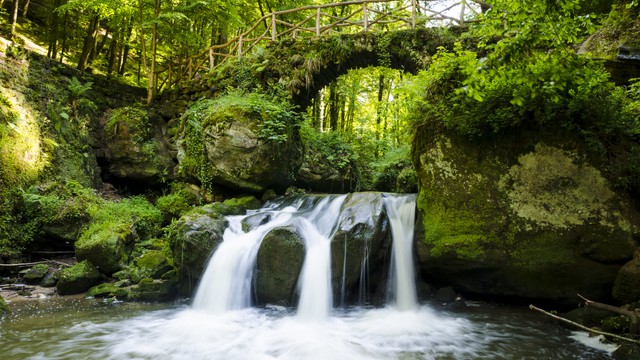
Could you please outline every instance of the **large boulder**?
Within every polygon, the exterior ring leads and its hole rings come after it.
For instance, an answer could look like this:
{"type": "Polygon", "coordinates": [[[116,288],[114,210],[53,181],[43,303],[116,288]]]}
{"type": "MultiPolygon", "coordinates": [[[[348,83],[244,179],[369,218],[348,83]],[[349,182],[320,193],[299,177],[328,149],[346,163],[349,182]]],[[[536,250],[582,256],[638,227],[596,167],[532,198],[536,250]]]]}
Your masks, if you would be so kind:
{"type": "Polygon", "coordinates": [[[57,283],[57,290],[58,294],[63,295],[75,294],[82,293],[88,290],[93,286],[99,283],[104,277],[93,264],[86,260],[85,260],[71,267],[65,269],[60,272],[59,279],[57,283]]]}
{"type": "Polygon", "coordinates": [[[175,163],[168,143],[165,138],[166,126],[162,120],[148,115],[146,110],[136,107],[124,107],[112,111],[105,119],[102,144],[98,152],[99,157],[106,165],[106,172],[105,177],[111,181],[124,181],[143,184],[160,184],[172,179],[175,163]]]}
{"type": "Polygon", "coordinates": [[[256,265],[255,286],[257,302],[261,304],[271,303],[289,306],[293,304],[298,279],[305,257],[305,243],[295,227],[282,227],[273,229],[266,234],[261,243],[257,256],[256,265]]]}
{"type": "Polygon", "coordinates": [[[194,209],[173,223],[169,228],[168,239],[175,265],[178,270],[180,286],[182,294],[189,296],[195,287],[213,251],[222,241],[227,222],[218,209],[218,204],[211,204],[194,209]]]}
{"type": "Polygon", "coordinates": [[[97,266],[102,273],[109,275],[121,269],[128,264],[130,254],[132,250],[137,237],[135,229],[131,223],[122,223],[115,226],[94,226],[85,231],[75,245],[75,253],[79,261],[88,260],[97,266]]]}
{"type": "Polygon", "coordinates": [[[632,236],[638,227],[636,211],[625,194],[615,189],[584,153],[584,144],[574,135],[559,131],[541,140],[540,133],[505,134],[498,140],[473,140],[433,129],[425,125],[419,129],[414,145],[414,159],[420,183],[418,202],[421,229],[417,233],[417,244],[422,272],[429,281],[451,284],[459,291],[484,295],[535,298],[574,303],[577,292],[594,300],[609,297],[618,269],[631,258],[637,245],[632,236]]]}
{"type": "Polygon", "coordinates": [[[287,109],[285,104],[259,94],[248,94],[244,96],[231,94],[215,100],[203,100],[192,105],[190,109],[183,117],[183,131],[177,142],[178,151],[179,171],[186,176],[198,179],[205,186],[221,185],[232,189],[257,193],[270,188],[284,189],[291,184],[302,159],[302,148],[291,110],[287,109]]]}
{"type": "Polygon", "coordinates": [[[613,288],[613,295],[615,299],[625,304],[629,304],[633,302],[640,301],[640,249],[635,254],[634,258],[625,264],[618,273],[613,288]]]}
{"type": "Polygon", "coordinates": [[[341,216],[331,243],[332,269],[332,281],[336,300],[342,304],[349,300],[356,300],[364,302],[374,301],[373,297],[384,291],[385,286],[381,282],[387,270],[384,260],[390,245],[390,229],[386,210],[384,206],[382,193],[369,192],[371,193],[354,193],[347,196],[341,208],[341,216]]]}

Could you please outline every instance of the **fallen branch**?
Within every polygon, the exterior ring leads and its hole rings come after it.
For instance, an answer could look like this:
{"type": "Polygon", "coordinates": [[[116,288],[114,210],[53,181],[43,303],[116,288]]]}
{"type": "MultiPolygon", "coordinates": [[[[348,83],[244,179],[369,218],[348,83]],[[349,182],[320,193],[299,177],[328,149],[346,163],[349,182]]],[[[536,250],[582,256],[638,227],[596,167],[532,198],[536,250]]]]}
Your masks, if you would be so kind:
{"type": "Polygon", "coordinates": [[[28,267],[40,264],[52,263],[68,267],[73,265],[62,262],[54,260],[45,260],[36,262],[20,263],[16,263],[4,264],[0,263],[0,267],[28,267]]]}
{"type": "Polygon", "coordinates": [[[640,311],[637,309],[632,310],[627,308],[619,307],[592,301],[586,298],[579,294],[576,295],[581,298],[585,302],[585,306],[608,311],[622,315],[628,317],[630,321],[629,329],[629,333],[636,334],[640,332],[640,311]]]}
{"type": "Polygon", "coordinates": [[[0,264],[0,267],[24,267],[33,266],[39,264],[47,263],[49,261],[38,261],[40,262],[21,263],[2,264],[0,264]]]}
{"type": "Polygon", "coordinates": [[[572,325],[586,331],[606,336],[610,337],[624,341],[633,343],[640,344],[640,341],[615,334],[605,332],[590,328],[575,322],[548,312],[542,309],[538,308],[533,305],[530,305],[529,308],[536,311],[540,312],[553,318],[572,325]]]}

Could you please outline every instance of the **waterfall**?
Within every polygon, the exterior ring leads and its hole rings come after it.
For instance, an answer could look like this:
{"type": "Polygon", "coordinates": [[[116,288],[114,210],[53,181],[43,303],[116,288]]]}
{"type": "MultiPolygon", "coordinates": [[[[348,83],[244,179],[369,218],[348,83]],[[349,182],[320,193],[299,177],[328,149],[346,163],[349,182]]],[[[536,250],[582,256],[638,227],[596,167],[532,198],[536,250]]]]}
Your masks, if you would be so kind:
{"type": "Polygon", "coordinates": [[[393,241],[392,254],[392,261],[390,275],[390,279],[392,283],[392,296],[395,301],[395,306],[398,310],[405,311],[418,309],[418,305],[415,282],[415,275],[413,265],[413,254],[412,250],[414,233],[415,213],[415,195],[408,195],[406,196],[387,196],[384,200],[390,222],[393,241]]]}
{"type": "MultiPolygon", "coordinates": [[[[297,290],[299,295],[297,317],[306,321],[326,319],[330,315],[333,304],[331,264],[331,241],[337,229],[342,208],[346,195],[336,196],[307,196],[285,203],[273,204],[251,212],[245,216],[227,216],[229,225],[224,234],[222,242],[214,252],[199,283],[193,303],[193,308],[206,310],[213,313],[222,313],[232,310],[243,309],[251,306],[253,278],[257,256],[263,238],[273,229],[279,227],[294,227],[304,243],[305,256],[301,272],[298,277],[297,290]],[[243,220],[248,216],[261,216],[269,221],[262,221],[249,230],[243,229],[243,220]]],[[[418,307],[414,278],[412,247],[415,212],[415,196],[402,196],[383,194],[383,200],[390,223],[393,240],[390,280],[395,307],[399,310],[410,310],[418,307]]],[[[369,245],[365,246],[364,259],[354,261],[360,261],[360,275],[359,294],[360,300],[366,300],[369,277],[369,245]]],[[[344,264],[348,256],[345,242],[344,264]]],[[[342,282],[344,288],[345,276],[343,269],[342,282]]]]}

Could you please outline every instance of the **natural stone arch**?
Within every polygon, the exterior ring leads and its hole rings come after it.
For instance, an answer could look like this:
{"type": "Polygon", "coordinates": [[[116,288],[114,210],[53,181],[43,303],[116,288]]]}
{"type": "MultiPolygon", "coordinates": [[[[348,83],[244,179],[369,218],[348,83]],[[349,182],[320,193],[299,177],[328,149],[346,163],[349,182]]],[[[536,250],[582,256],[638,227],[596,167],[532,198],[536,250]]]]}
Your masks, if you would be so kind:
{"type": "Polygon", "coordinates": [[[411,30],[400,30],[351,34],[338,34],[316,38],[289,39],[273,43],[265,49],[245,56],[201,77],[173,96],[169,94],[162,99],[173,101],[188,94],[191,99],[215,96],[219,90],[228,87],[238,87],[251,91],[278,83],[283,84],[291,96],[293,103],[305,108],[318,91],[352,69],[363,68],[371,66],[384,66],[413,73],[426,68],[439,47],[452,48],[454,42],[459,38],[460,28],[422,28],[411,30]]]}

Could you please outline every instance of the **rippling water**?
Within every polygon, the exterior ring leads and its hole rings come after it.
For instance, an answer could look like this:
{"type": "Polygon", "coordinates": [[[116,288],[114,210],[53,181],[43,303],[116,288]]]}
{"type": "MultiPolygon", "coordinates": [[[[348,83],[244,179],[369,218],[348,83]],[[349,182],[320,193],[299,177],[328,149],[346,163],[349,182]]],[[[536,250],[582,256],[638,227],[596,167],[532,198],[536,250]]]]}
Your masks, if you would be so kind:
{"type": "Polygon", "coordinates": [[[107,303],[95,300],[50,299],[12,304],[14,311],[0,323],[0,358],[4,360],[17,359],[283,359],[321,359],[325,360],[360,359],[611,359],[607,352],[588,347],[577,340],[580,336],[528,310],[499,307],[483,304],[454,311],[435,310],[425,304],[415,311],[400,312],[391,308],[335,310],[329,318],[321,321],[304,321],[285,308],[251,308],[218,314],[192,309],[183,304],[155,305],[136,303],[107,303]]]}

